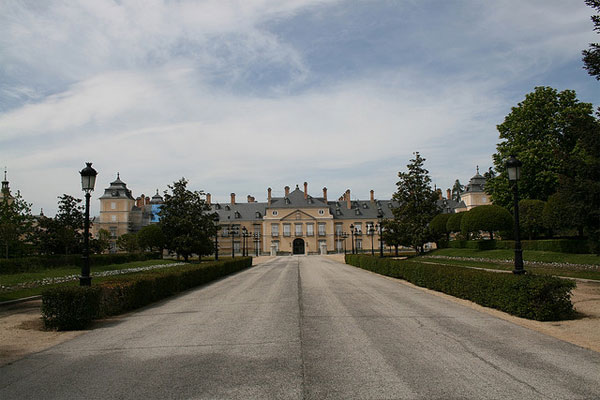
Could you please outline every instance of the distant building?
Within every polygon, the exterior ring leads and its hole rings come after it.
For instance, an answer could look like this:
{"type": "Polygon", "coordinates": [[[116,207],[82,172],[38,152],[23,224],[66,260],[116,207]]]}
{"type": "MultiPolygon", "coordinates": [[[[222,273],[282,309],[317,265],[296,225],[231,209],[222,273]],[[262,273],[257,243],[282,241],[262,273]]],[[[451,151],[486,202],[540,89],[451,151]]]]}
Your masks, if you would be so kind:
{"type": "Polygon", "coordinates": [[[479,174],[479,167],[477,167],[477,172],[470,180],[466,187],[464,192],[460,194],[460,203],[455,207],[454,212],[460,212],[467,211],[477,206],[492,204],[489,198],[489,195],[485,193],[486,178],[479,174]]]}
{"type": "Polygon", "coordinates": [[[392,200],[375,200],[374,191],[370,192],[370,199],[365,201],[351,199],[351,193],[348,189],[338,200],[332,201],[327,198],[327,188],[323,188],[322,196],[314,197],[308,194],[308,185],[305,181],[303,191],[298,186],[291,192],[289,186],[284,187],[284,197],[273,197],[271,188],[267,188],[267,202],[256,202],[254,197],[248,195],[246,203],[237,203],[235,193],[231,193],[231,201],[225,204],[211,204],[211,195],[207,193],[207,201],[214,212],[218,213],[220,226],[219,247],[223,255],[231,254],[232,250],[236,254],[241,253],[244,246],[243,229],[247,231],[246,246],[249,254],[269,254],[274,255],[343,253],[345,248],[350,253],[354,242],[354,248],[361,252],[379,249],[379,233],[375,226],[378,222],[378,215],[382,215],[384,219],[392,218],[392,200]],[[357,234],[351,234],[351,225],[357,234]]]}
{"type": "Polygon", "coordinates": [[[1,183],[0,197],[0,201],[4,201],[4,198],[10,204],[13,200],[13,196],[11,195],[9,186],[9,182],[7,179],[7,171],[5,168],[4,173],[4,179],[1,183]]]}
{"type": "Polygon", "coordinates": [[[142,195],[134,199],[132,195],[132,191],[128,189],[126,183],[120,179],[119,173],[117,173],[117,177],[115,181],[111,182],[109,187],[105,189],[104,193],[100,198],[100,213],[98,218],[94,220],[92,233],[97,237],[99,230],[104,229],[110,233],[111,243],[111,251],[116,251],[116,238],[126,233],[133,233],[138,231],[143,227],[152,223],[158,222],[158,213],[160,206],[163,202],[163,198],[158,194],[158,190],[152,198],[142,195]]]}

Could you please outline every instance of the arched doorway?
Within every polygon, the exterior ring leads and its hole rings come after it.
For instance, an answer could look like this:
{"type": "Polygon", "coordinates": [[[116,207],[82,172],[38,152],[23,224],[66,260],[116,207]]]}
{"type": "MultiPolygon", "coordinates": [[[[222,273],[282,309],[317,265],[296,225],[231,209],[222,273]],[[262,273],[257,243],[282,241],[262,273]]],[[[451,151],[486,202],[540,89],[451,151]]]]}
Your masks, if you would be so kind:
{"type": "Polygon", "coordinates": [[[293,254],[305,254],[305,243],[303,239],[298,238],[293,241],[293,254]]]}

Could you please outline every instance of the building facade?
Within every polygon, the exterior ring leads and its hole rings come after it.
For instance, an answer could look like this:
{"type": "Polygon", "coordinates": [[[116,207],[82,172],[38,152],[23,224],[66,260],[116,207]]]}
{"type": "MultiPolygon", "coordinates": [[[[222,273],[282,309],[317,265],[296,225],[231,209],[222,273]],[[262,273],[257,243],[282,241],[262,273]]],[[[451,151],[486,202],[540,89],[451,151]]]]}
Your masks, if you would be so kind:
{"type": "Polygon", "coordinates": [[[120,236],[127,233],[134,233],[138,231],[143,227],[152,223],[158,222],[158,212],[164,199],[158,194],[158,190],[152,198],[146,197],[143,193],[140,197],[134,198],[131,190],[128,189],[126,183],[121,180],[118,172],[117,177],[115,181],[111,182],[109,187],[105,189],[104,194],[99,198],[100,202],[100,212],[98,217],[93,220],[92,234],[96,237],[102,228],[110,233],[110,251],[116,251],[116,239],[120,236]]]}
{"type": "Polygon", "coordinates": [[[322,196],[314,197],[308,193],[308,185],[305,181],[303,190],[298,187],[291,191],[287,185],[284,189],[285,193],[284,197],[273,197],[271,188],[267,189],[267,202],[257,202],[252,196],[248,196],[245,202],[236,202],[236,195],[232,192],[230,202],[225,204],[211,203],[211,195],[207,194],[207,201],[219,217],[219,249],[224,254],[241,254],[245,248],[248,254],[288,255],[293,254],[321,254],[351,252],[353,248],[360,252],[369,252],[373,249],[378,250],[380,246],[378,224],[384,219],[392,218],[392,202],[388,200],[376,200],[372,190],[369,201],[351,200],[351,193],[349,189],[335,201],[328,200],[327,188],[323,188],[322,196]]]}

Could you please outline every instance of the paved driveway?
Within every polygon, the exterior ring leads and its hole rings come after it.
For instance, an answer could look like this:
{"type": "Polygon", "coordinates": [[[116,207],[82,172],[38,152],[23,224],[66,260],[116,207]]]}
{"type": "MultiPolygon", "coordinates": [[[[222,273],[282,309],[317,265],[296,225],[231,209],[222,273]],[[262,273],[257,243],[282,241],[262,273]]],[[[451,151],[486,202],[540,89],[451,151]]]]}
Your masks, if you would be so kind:
{"type": "Polygon", "coordinates": [[[0,399],[40,398],[136,398],[153,399],[176,398],[289,398],[506,399],[557,399],[600,398],[600,354],[540,334],[380,276],[321,257],[280,257],[209,285],[116,320],[102,323],[92,331],[73,340],[0,368],[0,399]]]}

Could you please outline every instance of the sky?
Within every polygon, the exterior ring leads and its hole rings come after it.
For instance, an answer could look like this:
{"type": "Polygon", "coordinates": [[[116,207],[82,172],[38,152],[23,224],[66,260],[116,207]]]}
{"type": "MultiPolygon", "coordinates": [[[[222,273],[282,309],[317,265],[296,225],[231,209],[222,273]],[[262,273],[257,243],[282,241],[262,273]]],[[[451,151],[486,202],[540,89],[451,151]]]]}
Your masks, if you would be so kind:
{"type": "Polygon", "coordinates": [[[581,51],[599,40],[590,18],[594,11],[581,0],[405,0],[387,1],[267,0],[209,1],[165,0],[0,0],[0,166],[7,168],[10,187],[32,205],[33,214],[55,215],[58,197],[64,193],[82,198],[79,172],[88,161],[99,172],[90,212],[97,216],[100,197],[118,172],[135,196],[152,195],[185,176],[190,189],[212,193],[213,201],[226,202],[233,191],[242,202],[249,194],[264,202],[270,186],[274,196],[283,196],[284,186],[309,184],[309,193],[317,198],[327,186],[329,198],[336,198],[349,188],[353,199],[367,199],[372,188],[376,198],[389,199],[396,187],[397,175],[419,151],[435,185],[445,191],[457,179],[466,184],[479,165],[481,173],[488,170],[499,139],[496,126],[536,85],[575,90],[580,101],[600,106],[600,84],[582,68],[581,51]]]}

